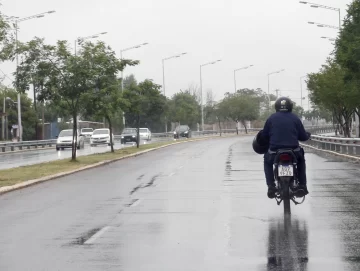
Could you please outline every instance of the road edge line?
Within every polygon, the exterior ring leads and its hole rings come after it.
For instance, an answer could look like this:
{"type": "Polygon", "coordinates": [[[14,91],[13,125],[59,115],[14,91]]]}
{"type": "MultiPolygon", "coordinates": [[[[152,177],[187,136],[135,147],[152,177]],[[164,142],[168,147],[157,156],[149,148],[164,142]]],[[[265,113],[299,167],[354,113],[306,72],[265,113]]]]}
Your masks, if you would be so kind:
{"type": "MultiPolygon", "coordinates": [[[[48,181],[56,179],[63,177],[83,171],[94,168],[106,165],[125,159],[133,158],[134,157],[145,154],[149,152],[158,150],[167,147],[178,144],[207,140],[208,139],[215,139],[220,138],[235,137],[240,135],[234,134],[236,135],[216,136],[212,136],[208,137],[189,140],[180,141],[172,142],[168,144],[131,154],[109,160],[102,161],[97,163],[81,167],[77,169],[46,176],[36,179],[25,181],[14,185],[1,187],[0,190],[0,195],[10,192],[42,183],[48,181]]],[[[239,136],[247,136],[253,134],[242,134],[239,136]]]]}

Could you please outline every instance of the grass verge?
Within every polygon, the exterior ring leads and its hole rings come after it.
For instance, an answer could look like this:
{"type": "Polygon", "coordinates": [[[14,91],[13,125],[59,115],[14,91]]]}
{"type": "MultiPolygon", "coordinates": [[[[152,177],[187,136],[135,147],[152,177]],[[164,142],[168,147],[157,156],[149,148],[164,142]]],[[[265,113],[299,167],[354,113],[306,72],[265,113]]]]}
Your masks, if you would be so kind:
{"type": "Polygon", "coordinates": [[[73,162],[69,160],[69,158],[38,164],[26,166],[19,167],[15,169],[13,168],[8,169],[0,170],[0,187],[9,186],[17,184],[26,181],[40,178],[64,172],[75,170],[87,166],[101,162],[114,159],[119,158],[142,151],[171,144],[173,142],[158,142],[154,143],[142,145],[138,148],[132,147],[117,150],[113,153],[109,152],[89,155],[85,156],[79,156],[76,161],[73,162]]]}

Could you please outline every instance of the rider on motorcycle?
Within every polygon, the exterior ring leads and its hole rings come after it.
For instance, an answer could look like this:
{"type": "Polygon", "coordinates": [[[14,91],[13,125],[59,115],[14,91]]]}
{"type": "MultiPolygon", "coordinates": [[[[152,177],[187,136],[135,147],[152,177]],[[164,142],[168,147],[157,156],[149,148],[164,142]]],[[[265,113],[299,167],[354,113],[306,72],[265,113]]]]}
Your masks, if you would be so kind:
{"type": "Polygon", "coordinates": [[[288,97],[280,97],[275,103],[276,113],[273,114],[268,118],[262,131],[260,131],[253,144],[254,151],[256,147],[262,149],[262,155],[264,152],[264,169],[266,180],[268,187],[268,192],[267,194],[269,198],[275,198],[276,189],[273,170],[273,165],[276,151],[280,149],[289,148],[293,149],[297,159],[298,178],[299,185],[296,193],[301,196],[306,195],[309,193],[307,189],[306,170],[304,151],[299,145],[299,141],[307,141],[310,137],[310,133],[306,132],[301,120],[296,115],[292,113],[293,103],[288,97]]]}

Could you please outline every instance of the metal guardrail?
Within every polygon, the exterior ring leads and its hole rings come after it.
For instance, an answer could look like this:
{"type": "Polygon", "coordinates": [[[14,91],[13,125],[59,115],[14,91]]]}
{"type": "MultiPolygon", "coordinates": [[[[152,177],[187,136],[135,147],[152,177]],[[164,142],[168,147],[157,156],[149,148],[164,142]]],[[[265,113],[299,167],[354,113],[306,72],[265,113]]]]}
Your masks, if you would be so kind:
{"type": "MultiPolygon", "coordinates": [[[[57,140],[55,139],[50,139],[48,140],[30,141],[14,142],[0,143],[0,152],[9,152],[17,150],[32,149],[36,150],[37,149],[43,149],[46,147],[51,147],[55,145],[57,140]]],[[[314,134],[331,132],[335,130],[331,124],[326,126],[315,126],[305,127],[308,131],[314,134]]],[[[220,135],[220,131],[214,130],[207,130],[203,131],[192,131],[192,137],[196,137],[216,135],[220,135]]],[[[165,140],[173,138],[173,131],[166,133],[152,133],[152,138],[164,139],[165,140]]],[[[221,133],[223,134],[236,133],[236,129],[222,129],[221,133]]],[[[246,130],[249,132],[256,132],[262,129],[260,128],[250,128],[246,130]]],[[[121,135],[114,135],[114,141],[121,141],[121,135]]],[[[237,131],[240,133],[245,133],[245,129],[243,127],[237,131]]],[[[90,141],[86,138],[85,141],[87,143],[90,141]]]]}
{"type": "Polygon", "coordinates": [[[307,141],[306,144],[316,147],[319,149],[332,151],[341,153],[342,154],[354,155],[359,156],[360,154],[360,138],[343,138],[335,137],[323,136],[313,135],[312,137],[311,135],[311,140],[307,141]]]}
{"type": "Polygon", "coordinates": [[[30,141],[15,142],[1,143],[0,144],[0,148],[1,152],[5,152],[8,150],[10,151],[28,149],[38,149],[39,147],[44,148],[47,146],[51,147],[52,146],[56,144],[56,139],[52,139],[48,140],[30,141]]]}

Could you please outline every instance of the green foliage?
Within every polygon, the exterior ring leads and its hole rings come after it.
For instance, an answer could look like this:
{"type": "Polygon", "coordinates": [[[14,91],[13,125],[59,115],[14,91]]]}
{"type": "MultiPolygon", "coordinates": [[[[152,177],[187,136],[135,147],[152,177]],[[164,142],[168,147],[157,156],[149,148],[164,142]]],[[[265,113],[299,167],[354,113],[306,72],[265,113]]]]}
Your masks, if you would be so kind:
{"type": "Polygon", "coordinates": [[[313,103],[332,112],[335,119],[343,128],[347,136],[350,136],[350,129],[351,117],[355,110],[356,104],[353,102],[356,101],[357,94],[351,81],[344,80],[346,72],[341,66],[332,59],[328,59],[326,64],[322,66],[321,70],[317,73],[313,73],[309,74],[307,83],[310,94],[310,98],[313,103]]]}
{"type": "MultiPolygon", "coordinates": [[[[94,44],[90,42],[83,44],[80,51],[76,55],[72,55],[70,51],[68,42],[64,41],[58,41],[55,47],[44,44],[43,40],[39,39],[35,39],[22,47],[23,60],[18,69],[16,84],[18,88],[26,90],[26,86],[34,82],[40,85],[38,96],[38,100],[43,101],[50,101],[65,112],[69,112],[73,119],[74,141],[76,140],[75,133],[77,129],[77,118],[80,112],[85,110],[87,103],[82,102],[87,93],[94,93],[94,89],[107,89],[113,87],[117,72],[121,71],[126,65],[137,65],[136,61],[116,59],[115,54],[111,49],[101,42],[94,44]]],[[[73,144],[72,159],[76,160],[76,142],[73,144]]],[[[108,107],[99,113],[110,115],[108,107]]],[[[104,105],[106,103],[101,99],[104,105]]]]}
{"type": "MultiPolygon", "coordinates": [[[[21,97],[22,123],[23,127],[23,140],[35,140],[35,132],[34,128],[36,121],[36,116],[35,112],[33,108],[31,99],[26,96],[28,95],[22,94],[21,97]]],[[[6,100],[6,113],[8,114],[7,119],[7,130],[10,132],[12,125],[18,124],[17,104],[13,102],[17,102],[17,92],[13,89],[11,89],[1,86],[0,99],[1,103],[1,111],[3,111],[3,102],[4,98],[8,97],[12,100],[6,100]]]]}
{"type": "Polygon", "coordinates": [[[235,122],[239,121],[244,127],[246,129],[245,121],[252,121],[258,119],[260,112],[260,97],[252,93],[239,91],[235,94],[227,94],[223,100],[219,104],[219,113],[223,118],[231,120],[235,122]]]}
{"type": "MultiPolygon", "coordinates": [[[[163,118],[167,109],[166,98],[160,93],[161,86],[154,83],[150,80],[146,80],[138,84],[136,82],[132,82],[128,88],[124,90],[123,96],[124,100],[123,109],[125,113],[127,124],[127,126],[139,128],[142,127],[150,128],[150,130],[154,130],[159,127],[156,126],[164,122],[163,118]]],[[[139,141],[138,146],[139,148],[139,141]]]]}
{"type": "Polygon", "coordinates": [[[196,99],[196,96],[192,94],[188,91],[181,91],[181,92],[174,94],[172,98],[169,102],[169,106],[170,110],[169,114],[172,122],[177,122],[184,125],[188,125],[192,129],[196,129],[198,123],[201,123],[201,108],[199,104],[196,99]]]}

